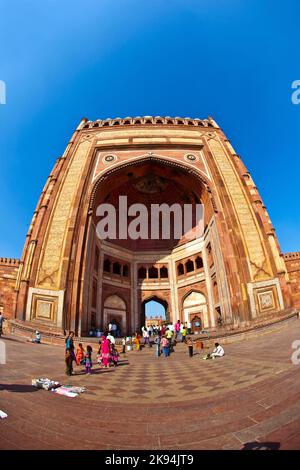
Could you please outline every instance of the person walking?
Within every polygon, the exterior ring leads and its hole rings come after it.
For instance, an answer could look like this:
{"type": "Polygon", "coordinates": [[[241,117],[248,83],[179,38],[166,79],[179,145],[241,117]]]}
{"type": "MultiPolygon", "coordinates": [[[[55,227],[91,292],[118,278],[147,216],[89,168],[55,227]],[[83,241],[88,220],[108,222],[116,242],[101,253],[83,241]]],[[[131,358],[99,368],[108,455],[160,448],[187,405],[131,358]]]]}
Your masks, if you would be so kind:
{"type": "Polygon", "coordinates": [[[67,376],[71,376],[73,372],[73,359],[72,355],[71,350],[70,348],[66,348],[65,355],[66,373],[67,376]]]}
{"type": "Polygon", "coordinates": [[[116,340],[115,341],[115,337],[110,331],[107,336],[107,338],[110,342],[111,344],[115,344],[116,340]]]}
{"type": "Polygon", "coordinates": [[[181,330],[181,342],[186,342],[187,330],[185,326],[183,326],[181,330]]]}
{"type": "Polygon", "coordinates": [[[179,339],[181,326],[180,320],[178,320],[175,325],[175,340],[179,339]]]}
{"type": "Polygon", "coordinates": [[[0,337],[2,336],[3,332],[3,324],[5,320],[5,319],[2,312],[0,312],[0,337]]]}
{"type": "Polygon", "coordinates": [[[144,345],[145,347],[146,345],[147,343],[149,347],[150,345],[149,331],[145,328],[143,331],[144,345]]]}
{"type": "Polygon", "coordinates": [[[162,350],[164,357],[168,357],[170,354],[170,345],[169,341],[166,336],[164,336],[161,341],[161,344],[162,350]]]}
{"type": "Polygon", "coordinates": [[[159,334],[154,341],[154,342],[156,345],[156,356],[159,357],[160,357],[161,353],[161,338],[159,334]]]}

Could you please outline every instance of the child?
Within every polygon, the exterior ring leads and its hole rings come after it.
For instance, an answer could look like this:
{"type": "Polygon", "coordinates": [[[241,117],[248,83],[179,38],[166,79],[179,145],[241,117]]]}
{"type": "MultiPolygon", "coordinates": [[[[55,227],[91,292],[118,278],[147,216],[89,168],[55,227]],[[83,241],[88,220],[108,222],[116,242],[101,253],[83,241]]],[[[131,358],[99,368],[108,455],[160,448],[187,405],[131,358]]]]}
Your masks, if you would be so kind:
{"type": "Polygon", "coordinates": [[[85,355],[85,364],[86,374],[91,374],[92,362],[92,348],[89,344],[87,347],[87,351],[85,355]]]}
{"type": "Polygon", "coordinates": [[[188,347],[188,351],[189,357],[193,357],[193,340],[189,337],[186,342],[186,343],[188,347]]]}
{"type": "Polygon", "coordinates": [[[73,361],[73,357],[72,352],[70,348],[67,348],[65,354],[66,371],[66,375],[71,376],[73,371],[73,364],[72,366],[73,361]]]}
{"type": "Polygon", "coordinates": [[[82,343],[79,343],[78,348],[76,352],[76,363],[79,367],[79,365],[83,365],[84,363],[85,351],[83,347],[82,343]]]}
{"type": "Polygon", "coordinates": [[[114,344],[112,344],[111,347],[111,359],[113,363],[113,366],[116,367],[118,363],[119,354],[114,344]]]}

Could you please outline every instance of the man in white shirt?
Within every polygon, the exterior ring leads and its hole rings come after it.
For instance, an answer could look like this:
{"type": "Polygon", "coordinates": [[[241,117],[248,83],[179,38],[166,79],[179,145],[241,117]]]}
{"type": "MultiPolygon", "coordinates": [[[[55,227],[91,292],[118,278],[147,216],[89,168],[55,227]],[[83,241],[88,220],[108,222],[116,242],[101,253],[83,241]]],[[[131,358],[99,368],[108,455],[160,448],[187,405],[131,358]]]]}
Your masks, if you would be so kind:
{"type": "Polygon", "coordinates": [[[112,343],[110,344],[115,344],[115,338],[111,333],[110,331],[107,336],[107,339],[112,343]]]}
{"type": "Polygon", "coordinates": [[[220,343],[215,343],[215,348],[211,355],[212,358],[221,357],[223,357],[225,354],[223,347],[218,344],[220,343]]]}

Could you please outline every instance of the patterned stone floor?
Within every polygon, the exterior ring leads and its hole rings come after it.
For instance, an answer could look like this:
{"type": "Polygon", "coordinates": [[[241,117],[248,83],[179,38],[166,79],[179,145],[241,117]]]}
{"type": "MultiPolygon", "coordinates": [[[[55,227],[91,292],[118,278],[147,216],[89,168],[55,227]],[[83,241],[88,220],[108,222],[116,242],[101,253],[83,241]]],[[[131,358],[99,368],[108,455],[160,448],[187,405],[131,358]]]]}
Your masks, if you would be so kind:
{"type": "Polygon", "coordinates": [[[0,409],[8,413],[8,418],[0,421],[0,449],[201,449],[237,449],[258,447],[288,449],[300,449],[300,367],[292,364],[291,360],[293,340],[300,339],[300,322],[296,320],[278,331],[226,346],[226,356],[220,359],[207,361],[202,360],[203,351],[189,358],[186,347],[180,344],[169,358],[155,357],[154,348],[127,353],[117,368],[104,370],[95,365],[92,376],[86,376],[80,368],[76,368],[77,375],[70,378],[64,376],[63,348],[44,344],[38,345],[32,344],[19,337],[6,337],[7,365],[0,365],[0,409]],[[67,398],[42,390],[37,390],[31,386],[31,378],[47,376],[66,384],[70,383],[87,387],[87,391],[77,398],[67,398]],[[81,428],[83,437],[76,441],[69,438],[77,434],[81,428]],[[107,424],[104,432],[102,427],[103,421],[107,424]]]}

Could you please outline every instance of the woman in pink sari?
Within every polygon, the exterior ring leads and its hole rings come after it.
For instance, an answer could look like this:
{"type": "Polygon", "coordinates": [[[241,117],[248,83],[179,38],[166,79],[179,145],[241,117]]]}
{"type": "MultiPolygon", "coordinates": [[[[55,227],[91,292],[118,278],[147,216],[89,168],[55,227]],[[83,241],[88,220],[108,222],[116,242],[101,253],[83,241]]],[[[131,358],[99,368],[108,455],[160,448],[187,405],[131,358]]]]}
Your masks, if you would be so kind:
{"type": "Polygon", "coordinates": [[[110,341],[104,336],[103,335],[101,342],[101,349],[100,347],[102,367],[109,367],[110,359],[110,341]]]}

